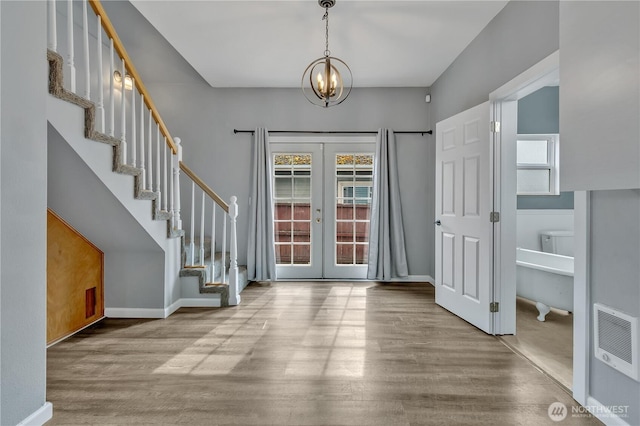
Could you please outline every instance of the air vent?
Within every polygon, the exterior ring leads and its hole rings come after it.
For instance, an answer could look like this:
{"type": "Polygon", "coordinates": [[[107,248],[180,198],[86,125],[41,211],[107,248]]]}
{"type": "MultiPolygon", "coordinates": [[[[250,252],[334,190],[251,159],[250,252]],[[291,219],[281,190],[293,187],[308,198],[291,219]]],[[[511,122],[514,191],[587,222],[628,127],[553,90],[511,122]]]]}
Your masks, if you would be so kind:
{"type": "Polygon", "coordinates": [[[637,331],[637,318],[635,318],[606,306],[596,303],[594,306],[594,350],[596,358],[633,379],[638,381],[638,358],[637,331]]]}

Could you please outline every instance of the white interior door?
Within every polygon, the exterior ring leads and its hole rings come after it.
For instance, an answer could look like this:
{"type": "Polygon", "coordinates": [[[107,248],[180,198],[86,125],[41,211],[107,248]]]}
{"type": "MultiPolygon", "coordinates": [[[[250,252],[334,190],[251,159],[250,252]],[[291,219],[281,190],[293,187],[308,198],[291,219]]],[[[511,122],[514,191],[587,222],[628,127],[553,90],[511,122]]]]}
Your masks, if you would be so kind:
{"type": "Polygon", "coordinates": [[[436,303],[489,334],[493,332],[491,307],[493,288],[493,224],[490,219],[493,203],[492,155],[489,101],[440,122],[436,126],[436,278],[436,303]]]}

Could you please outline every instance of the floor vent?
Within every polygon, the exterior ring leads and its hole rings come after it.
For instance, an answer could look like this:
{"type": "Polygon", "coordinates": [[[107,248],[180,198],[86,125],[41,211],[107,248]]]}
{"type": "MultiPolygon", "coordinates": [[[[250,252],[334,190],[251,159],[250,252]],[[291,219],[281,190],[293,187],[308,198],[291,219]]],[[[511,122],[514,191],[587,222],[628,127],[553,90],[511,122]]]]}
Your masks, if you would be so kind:
{"type": "Polygon", "coordinates": [[[594,349],[596,358],[633,379],[638,381],[638,364],[639,358],[638,354],[637,333],[637,318],[635,318],[606,306],[596,303],[594,306],[594,349]]]}

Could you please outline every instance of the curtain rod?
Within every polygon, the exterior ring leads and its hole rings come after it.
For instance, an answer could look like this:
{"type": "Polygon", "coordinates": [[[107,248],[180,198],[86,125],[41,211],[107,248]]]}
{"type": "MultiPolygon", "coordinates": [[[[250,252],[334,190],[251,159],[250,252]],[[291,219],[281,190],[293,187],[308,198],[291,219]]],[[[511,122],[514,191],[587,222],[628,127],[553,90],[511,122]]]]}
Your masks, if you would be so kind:
{"type": "MultiPolygon", "coordinates": [[[[299,131],[277,130],[273,130],[268,133],[281,133],[304,134],[377,134],[379,131],[299,131]]],[[[394,131],[394,133],[399,134],[420,134],[423,136],[426,134],[432,135],[432,130],[427,130],[425,131],[394,131]]],[[[247,133],[254,134],[255,130],[242,130],[234,129],[234,134],[243,133],[247,133]]]]}

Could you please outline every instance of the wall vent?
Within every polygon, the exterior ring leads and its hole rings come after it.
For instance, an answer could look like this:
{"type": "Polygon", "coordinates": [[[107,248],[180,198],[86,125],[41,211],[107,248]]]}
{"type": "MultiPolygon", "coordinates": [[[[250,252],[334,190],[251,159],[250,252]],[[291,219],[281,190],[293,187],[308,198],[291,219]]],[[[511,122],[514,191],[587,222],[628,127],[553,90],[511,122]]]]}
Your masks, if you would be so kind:
{"type": "Polygon", "coordinates": [[[638,354],[637,333],[637,325],[638,319],[603,305],[596,303],[594,306],[594,347],[595,357],[615,369],[632,378],[637,381],[639,379],[638,372],[638,363],[640,358],[638,354]]]}

